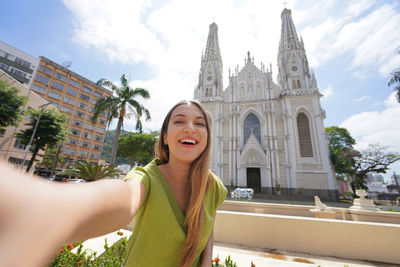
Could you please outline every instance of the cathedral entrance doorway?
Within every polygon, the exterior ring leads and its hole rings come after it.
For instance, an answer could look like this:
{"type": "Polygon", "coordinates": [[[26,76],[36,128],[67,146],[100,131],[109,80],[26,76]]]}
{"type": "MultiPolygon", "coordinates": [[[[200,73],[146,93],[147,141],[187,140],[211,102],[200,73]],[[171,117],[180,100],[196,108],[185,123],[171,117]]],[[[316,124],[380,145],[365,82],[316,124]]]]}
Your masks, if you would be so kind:
{"type": "Polygon", "coordinates": [[[261,193],[261,183],[260,172],[260,168],[247,168],[247,188],[252,188],[254,191],[254,193],[261,193]]]}

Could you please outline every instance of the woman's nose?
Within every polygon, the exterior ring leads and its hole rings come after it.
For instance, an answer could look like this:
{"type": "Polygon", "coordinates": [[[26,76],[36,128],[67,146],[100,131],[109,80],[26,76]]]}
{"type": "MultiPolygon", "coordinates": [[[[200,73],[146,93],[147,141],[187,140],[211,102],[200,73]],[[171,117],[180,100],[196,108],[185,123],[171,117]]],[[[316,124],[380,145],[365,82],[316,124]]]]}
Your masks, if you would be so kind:
{"type": "Polygon", "coordinates": [[[191,133],[195,131],[194,123],[192,122],[188,122],[185,126],[184,131],[187,132],[191,132],[191,133]]]}

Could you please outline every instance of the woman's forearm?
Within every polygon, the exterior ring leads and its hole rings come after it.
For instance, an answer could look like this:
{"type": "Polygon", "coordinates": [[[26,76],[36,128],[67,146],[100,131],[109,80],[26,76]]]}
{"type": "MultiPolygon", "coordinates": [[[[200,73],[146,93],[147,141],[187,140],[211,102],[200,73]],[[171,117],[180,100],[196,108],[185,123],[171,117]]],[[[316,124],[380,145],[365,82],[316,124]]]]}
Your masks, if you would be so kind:
{"type": "Polygon", "coordinates": [[[140,187],[131,188],[128,184],[120,180],[110,180],[81,184],[69,184],[49,183],[39,178],[29,177],[25,173],[0,163],[0,266],[45,266],[61,245],[69,242],[86,240],[88,238],[104,234],[122,227],[128,223],[138,208],[139,204],[132,208],[132,191],[140,191],[140,187]]]}
{"type": "Polygon", "coordinates": [[[214,241],[214,231],[212,231],[209,238],[206,246],[202,253],[201,258],[201,267],[210,267],[211,265],[213,249],[214,241]]]}

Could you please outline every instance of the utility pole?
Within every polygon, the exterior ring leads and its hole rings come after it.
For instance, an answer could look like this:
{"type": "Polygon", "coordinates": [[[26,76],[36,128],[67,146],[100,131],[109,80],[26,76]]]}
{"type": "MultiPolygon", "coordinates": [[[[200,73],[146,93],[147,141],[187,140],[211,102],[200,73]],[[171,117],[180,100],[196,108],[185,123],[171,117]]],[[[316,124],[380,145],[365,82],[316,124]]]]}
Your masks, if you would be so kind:
{"type": "Polygon", "coordinates": [[[63,146],[63,143],[60,143],[58,147],[58,148],[55,159],[53,163],[52,169],[50,175],[50,177],[53,177],[54,176],[56,167],[59,159],[59,155],[63,146]]]}

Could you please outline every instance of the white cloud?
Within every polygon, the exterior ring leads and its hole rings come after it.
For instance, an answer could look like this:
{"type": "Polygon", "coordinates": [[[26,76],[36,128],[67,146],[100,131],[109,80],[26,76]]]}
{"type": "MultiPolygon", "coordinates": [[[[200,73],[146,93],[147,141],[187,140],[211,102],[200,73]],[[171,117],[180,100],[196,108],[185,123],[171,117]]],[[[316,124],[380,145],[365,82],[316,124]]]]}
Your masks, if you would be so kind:
{"type": "Polygon", "coordinates": [[[370,96],[362,96],[354,100],[354,102],[361,102],[367,100],[371,98],[370,96]]]}
{"type": "MultiPolygon", "coordinates": [[[[66,7],[72,12],[74,19],[74,40],[85,48],[90,49],[114,61],[132,64],[143,62],[152,68],[153,77],[147,80],[134,81],[133,85],[142,86],[151,91],[151,99],[147,104],[153,117],[152,123],[145,123],[145,127],[156,129],[160,127],[162,119],[172,105],[182,99],[192,98],[200,65],[201,51],[205,49],[209,25],[214,17],[219,29],[219,39],[224,69],[224,87],[228,85],[228,68],[234,69],[238,65],[242,68],[248,49],[258,66],[262,60],[268,67],[270,61],[273,67],[273,77],[277,75],[276,61],[280,35],[282,3],[278,1],[265,1],[249,0],[245,2],[232,0],[220,1],[205,0],[201,1],[174,0],[157,7],[152,0],[63,0],[66,7]]],[[[392,6],[387,4],[371,10],[378,2],[374,0],[355,0],[348,2],[338,0],[316,1],[305,7],[301,5],[303,1],[296,0],[289,5],[299,35],[303,35],[310,64],[316,66],[323,64],[334,57],[349,52],[353,58],[352,68],[369,65],[376,65],[382,73],[400,63],[400,57],[392,56],[396,46],[400,46],[400,16],[392,6]]],[[[328,87],[324,92],[326,98],[332,95],[332,88],[328,87]]],[[[125,126],[134,125],[134,121],[127,121],[125,126]]],[[[105,77],[111,79],[116,77],[105,77]]]]}
{"type": "Polygon", "coordinates": [[[400,134],[400,105],[396,100],[393,92],[386,100],[385,103],[386,108],[381,111],[374,111],[364,112],[353,115],[344,121],[340,126],[348,129],[357,142],[357,147],[364,148],[373,143],[380,143],[384,145],[394,146],[400,153],[400,144],[398,141],[400,134]]]}

